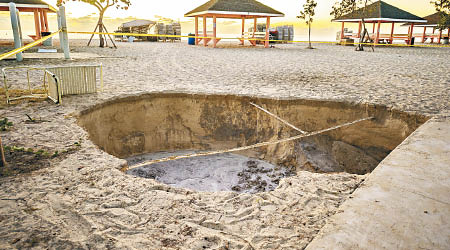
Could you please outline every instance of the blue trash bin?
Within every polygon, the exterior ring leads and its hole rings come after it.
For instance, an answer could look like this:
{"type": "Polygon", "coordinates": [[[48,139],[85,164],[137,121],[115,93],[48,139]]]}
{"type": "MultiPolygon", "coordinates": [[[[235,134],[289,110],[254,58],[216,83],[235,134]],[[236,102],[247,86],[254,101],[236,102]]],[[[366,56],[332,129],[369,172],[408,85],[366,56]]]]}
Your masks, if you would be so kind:
{"type": "MultiPolygon", "coordinates": [[[[195,38],[189,37],[188,40],[188,44],[191,45],[195,45],[195,38]]],[[[194,36],[196,35],[191,33],[189,34],[187,35],[189,36],[194,36]]]]}

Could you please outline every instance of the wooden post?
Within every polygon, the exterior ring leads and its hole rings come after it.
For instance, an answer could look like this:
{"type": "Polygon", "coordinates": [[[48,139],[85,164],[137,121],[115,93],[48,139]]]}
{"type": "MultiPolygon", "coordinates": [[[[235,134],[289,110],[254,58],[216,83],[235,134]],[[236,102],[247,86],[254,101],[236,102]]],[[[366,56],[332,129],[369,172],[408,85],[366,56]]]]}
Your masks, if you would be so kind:
{"type": "Polygon", "coordinates": [[[408,37],[408,45],[411,45],[412,43],[413,31],[414,27],[414,23],[411,23],[410,29],[409,29],[410,31],[408,37]]]}
{"type": "Polygon", "coordinates": [[[48,20],[47,15],[47,11],[45,10],[43,10],[43,16],[45,28],[46,33],[47,32],[49,32],[48,20]]]}
{"type": "Polygon", "coordinates": [[[381,21],[378,21],[377,32],[375,42],[375,44],[379,44],[380,32],[381,21]]]}
{"type": "Polygon", "coordinates": [[[341,31],[341,37],[339,38],[343,39],[344,37],[344,32],[345,22],[342,22],[341,31]]]}
{"type": "Polygon", "coordinates": [[[359,25],[357,37],[358,38],[362,37],[361,36],[362,25],[362,21],[359,21],[359,25]]]}
{"type": "Polygon", "coordinates": [[[214,14],[213,19],[213,47],[216,48],[217,41],[216,36],[217,32],[216,31],[216,17],[214,14]]]}
{"type": "Polygon", "coordinates": [[[195,37],[196,35],[195,41],[195,45],[198,45],[199,41],[199,40],[198,36],[199,38],[198,25],[198,16],[195,16],[195,37]]]}
{"type": "Polygon", "coordinates": [[[40,25],[41,29],[41,32],[46,32],[45,30],[45,26],[43,14],[43,10],[41,10],[43,9],[39,10],[40,21],[41,27],[40,25]]]}
{"type": "Polygon", "coordinates": [[[270,21],[270,17],[267,17],[266,27],[265,44],[265,48],[269,48],[269,35],[270,21]]]}
{"type": "Polygon", "coordinates": [[[34,14],[35,26],[36,36],[36,40],[40,39],[41,37],[41,31],[40,26],[39,13],[37,9],[34,9],[34,14]]]}
{"type": "Polygon", "coordinates": [[[5,167],[7,164],[6,159],[4,154],[4,150],[1,138],[0,136],[0,152],[1,156],[0,167],[5,167]]]}
{"type": "Polygon", "coordinates": [[[437,43],[440,44],[441,43],[442,31],[441,29],[439,32],[438,40],[437,43]]]}
{"type": "Polygon", "coordinates": [[[253,36],[251,37],[255,38],[255,34],[257,27],[257,19],[255,16],[254,21],[254,23],[253,36]]]}
{"type": "Polygon", "coordinates": [[[374,21],[373,26],[373,30],[372,34],[376,33],[375,32],[375,27],[376,23],[374,21]]]}
{"type": "MultiPolygon", "coordinates": [[[[207,37],[207,28],[206,24],[207,20],[206,16],[203,16],[203,37],[207,37]]],[[[203,38],[204,43],[203,41],[203,43],[206,48],[208,40],[207,38],[203,38]]]]}
{"type": "Polygon", "coordinates": [[[393,40],[394,32],[395,24],[396,23],[392,22],[391,32],[390,37],[390,44],[393,44],[393,40]]]}
{"type": "Polygon", "coordinates": [[[424,30],[422,36],[422,43],[425,43],[426,39],[426,31],[427,27],[425,26],[424,25],[424,30]]]}
{"type": "MultiPolygon", "coordinates": [[[[245,17],[242,17],[242,27],[241,38],[244,38],[245,32],[245,17]]],[[[241,41],[241,45],[244,45],[245,40],[242,39],[241,41]]]]}
{"type": "Polygon", "coordinates": [[[435,43],[434,42],[434,35],[436,28],[437,27],[433,27],[433,31],[431,39],[431,44],[435,43]]]}

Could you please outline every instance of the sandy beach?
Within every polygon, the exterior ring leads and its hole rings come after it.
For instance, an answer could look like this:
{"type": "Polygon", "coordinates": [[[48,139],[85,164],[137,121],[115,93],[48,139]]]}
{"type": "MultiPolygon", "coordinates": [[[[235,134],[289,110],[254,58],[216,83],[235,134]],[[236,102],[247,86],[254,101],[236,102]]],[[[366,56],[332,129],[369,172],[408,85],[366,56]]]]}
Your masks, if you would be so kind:
{"type": "MultiPolygon", "coordinates": [[[[16,105],[1,107],[0,117],[6,117],[14,124],[9,130],[1,133],[3,144],[44,150],[51,152],[69,150],[65,156],[49,158],[47,166],[35,172],[0,178],[0,249],[25,248],[137,249],[141,248],[166,249],[303,249],[310,243],[332,215],[340,212],[340,205],[349,198],[368,176],[344,173],[325,174],[300,171],[294,176],[282,179],[274,191],[257,193],[213,192],[200,192],[174,187],[155,181],[125,174],[120,170],[127,162],[103,151],[91,141],[87,132],[79,126],[76,117],[84,110],[106,101],[148,93],[167,92],[206,94],[231,94],[279,99],[288,98],[336,101],[357,104],[375,104],[448,122],[450,118],[450,80],[448,63],[450,48],[377,47],[374,52],[356,52],[353,48],[333,45],[316,45],[314,50],[305,49],[306,44],[278,45],[270,49],[235,46],[224,42],[216,49],[177,43],[118,43],[118,49],[85,47],[85,41],[74,41],[71,45],[72,53],[91,53],[100,56],[93,59],[59,60],[55,59],[27,60],[22,63],[11,61],[0,61],[0,67],[23,66],[87,65],[103,63],[105,90],[96,94],[64,97],[64,104],[59,106],[49,102],[26,102],[16,105]],[[26,115],[44,122],[29,123],[26,115]]],[[[10,77],[14,86],[25,87],[26,82],[13,72],[10,77]]]]}

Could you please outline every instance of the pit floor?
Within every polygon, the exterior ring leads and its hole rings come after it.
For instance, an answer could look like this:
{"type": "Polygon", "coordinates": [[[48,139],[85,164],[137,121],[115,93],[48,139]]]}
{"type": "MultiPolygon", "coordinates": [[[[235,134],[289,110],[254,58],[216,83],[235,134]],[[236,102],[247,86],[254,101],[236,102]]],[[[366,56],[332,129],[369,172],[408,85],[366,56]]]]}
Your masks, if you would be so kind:
{"type": "MultiPolygon", "coordinates": [[[[287,167],[277,166],[261,160],[240,155],[227,153],[218,155],[196,157],[158,163],[152,164],[127,171],[128,174],[144,178],[154,179],[159,182],[175,187],[198,191],[208,192],[233,191],[241,193],[253,193],[273,191],[278,186],[280,179],[295,175],[295,169],[290,171],[287,167]]],[[[127,159],[129,167],[141,162],[160,159],[172,156],[193,154],[196,151],[178,151],[174,152],[160,152],[131,157],[127,159]]]]}
{"type": "Polygon", "coordinates": [[[4,144],[46,149],[53,151],[72,147],[75,142],[81,142],[80,150],[52,166],[29,174],[1,179],[0,187],[0,248],[40,247],[45,248],[59,247],[162,248],[255,248],[324,249],[331,248],[394,248],[405,249],[420,248],[449,249],[450,202],[447,197],[450,192],[450,137],[450,77],[448,73],[449,48],[376,48],[375,52],[355,52],[352,48],[318,44],[316,50],[306,50],[304,45],[277,45],[275,49],[245,48],[232,47],[215,49],[190,46],[178,43],[119,43],[119,50],[82,47],[75,43],[71,45],[74,52],[94,53],[104,57],[92,60],[31,60],[21,63],[0,61],[0,67],[19,65],[59,65],[103,63],[105,67],[105,92],[93,95],[66,97],[64,106],[56,106],[48,102],[28,103],[2,108],[1,116],[10,118],[14,125],[10,131],[1,133],[4,144]],[[108,99],[143,93],[152,91],[168,91],[239,94],[285,98],[290,97],[380,104],[406,111],[429,115],[434,117],[402,144],[368,177],[349,175],[326,175],[307,173],[282,180],[279,188],[272,192],[257,194],[213,193],[198,193],[170,187],[150,180],[129,177],[118,171],[125,162],[103,152],[90,142],[85,131],[78,127],[73,113],[108,99]],[[48,121],[38,124],[27,124],[25,114],[48,121]]]}

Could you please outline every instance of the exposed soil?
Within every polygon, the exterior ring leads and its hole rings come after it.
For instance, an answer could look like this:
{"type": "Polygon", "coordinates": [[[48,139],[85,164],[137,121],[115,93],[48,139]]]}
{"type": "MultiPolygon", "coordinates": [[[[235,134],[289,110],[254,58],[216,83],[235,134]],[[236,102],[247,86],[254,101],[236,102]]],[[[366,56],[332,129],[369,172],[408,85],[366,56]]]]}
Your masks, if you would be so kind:
{"type": "Polygon", "coordinates": [[[29,173],[37,170],[49,167],[52,163],[56,163],[61,161],[67,157],[67,155],[74,153],[77,150],[73,148],[61,153],[52,152],[51,154],[45,151],[31,152],[23,150],[13,150],[6,148],[5,151],[5,157],[7,164],[5,167],[0,167],[0,178],[12,176],[29,173]]]}

